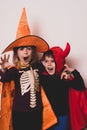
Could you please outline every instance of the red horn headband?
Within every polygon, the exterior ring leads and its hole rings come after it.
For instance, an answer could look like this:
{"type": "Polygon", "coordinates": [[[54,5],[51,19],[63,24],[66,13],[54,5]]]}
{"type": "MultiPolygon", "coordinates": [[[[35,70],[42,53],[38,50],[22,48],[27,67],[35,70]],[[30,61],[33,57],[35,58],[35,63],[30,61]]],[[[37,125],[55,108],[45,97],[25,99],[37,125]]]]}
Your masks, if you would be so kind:
{"type": "Polygon", "coordinates": [[[64,51],[63,52],[63,57],[65,57],[69,54],[70,50],[70,45],[71,44],[67,43],[64,51]]]}

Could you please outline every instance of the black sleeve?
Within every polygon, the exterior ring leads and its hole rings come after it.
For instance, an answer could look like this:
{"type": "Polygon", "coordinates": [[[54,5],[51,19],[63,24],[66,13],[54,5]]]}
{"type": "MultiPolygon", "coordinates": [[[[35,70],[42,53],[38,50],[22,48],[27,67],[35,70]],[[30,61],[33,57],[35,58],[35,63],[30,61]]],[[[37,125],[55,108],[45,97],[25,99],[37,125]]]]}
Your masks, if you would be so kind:
{"type": "Polygon", "coordinates": [[[11,82],[9,81],[14,80],[17,74],[17,69],[14,67],[11,68],[7,70],[6,71],[3,75],[3,82],[11,82]]]}
{"type": "Polygon", "coordinates": [[[75,70],[71,73],[75,76],[74,77],[73,79],[68,81],[67,84],[68,86],[78,90],[84,90],[85,88],[84,80],[83,79],[79,72],[76,70],[75,70]]]}
{"type": "Polygon", "coordinates": [[[3,82],[3,75],[4,75],[1,69],[0,70],[0,82],[3,82]]]}

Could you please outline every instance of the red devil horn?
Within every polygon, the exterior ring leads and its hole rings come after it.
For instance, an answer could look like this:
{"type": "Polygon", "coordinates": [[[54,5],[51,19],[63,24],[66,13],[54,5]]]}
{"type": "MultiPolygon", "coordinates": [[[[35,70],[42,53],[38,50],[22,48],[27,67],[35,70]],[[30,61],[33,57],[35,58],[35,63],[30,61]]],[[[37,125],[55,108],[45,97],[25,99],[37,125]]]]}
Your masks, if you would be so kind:
{"type": "Polygon", "coordinates": [[[63,57],[65,57],[69,54],[70,50],[70,45],[71,44],[67,43],[64,51],[63,52],[63,57]]]}

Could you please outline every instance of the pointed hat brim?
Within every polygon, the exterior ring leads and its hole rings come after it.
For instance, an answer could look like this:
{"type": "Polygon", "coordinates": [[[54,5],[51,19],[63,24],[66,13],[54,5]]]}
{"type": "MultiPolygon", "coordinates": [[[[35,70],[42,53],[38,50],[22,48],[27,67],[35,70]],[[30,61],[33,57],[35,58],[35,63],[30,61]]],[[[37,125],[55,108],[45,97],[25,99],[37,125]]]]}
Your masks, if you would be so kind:
{"type": "Polygon", "coordinates": [[[45,40],[38,36],[34,35],[28,35],[23,37],[22,37],[12,42],[2,53],[9,52],[7,51],[12,51],[15,47],[26,46],[35,46],[37,50],[37,52],[41,52],[42,53],[48,50],[49,49],[49,45],[48,44],[45,40]]]}

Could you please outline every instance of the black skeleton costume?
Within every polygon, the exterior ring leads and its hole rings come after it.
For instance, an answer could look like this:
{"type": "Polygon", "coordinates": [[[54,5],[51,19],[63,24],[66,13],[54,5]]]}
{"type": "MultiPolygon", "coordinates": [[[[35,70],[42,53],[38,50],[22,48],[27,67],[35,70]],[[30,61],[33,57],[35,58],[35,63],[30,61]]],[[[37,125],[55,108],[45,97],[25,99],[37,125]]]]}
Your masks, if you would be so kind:
{"type": "MultiPolygon", "coordinates": [[[[41,130],[42,114],[42,104],[40,88],[39,83],[39,72],[36,65],[32,65],[32,67],[29,66],[29,67],[22,68],[18,69],[14,67],[11,68],[7,70],[4,74],[4,79],[3,77],[4,81],[2,82],[9,82],[13,80],[14,80],[15,87],[15,91],[13,105],[13,125],[15,129],[16,130],[17,128],[16,129],[17,123],[17,117],[18,119],[20,118],[21,123],[22,121],[21,125],[25,123],[26,128],[28,127],[29,121],[30,123],[30,127],[28,129],[31,127],[33,129],[37,130],[41,130]],[[23,113],[24,113],[24,115],[20,114],[23,113]],[[25,116],[26,114],[26,118],[25,120],[25,116]],[[40,124],[39,126],[36,124],[40,124]],[[36,122],[35,120],[36,118],[36,122]],[[37,123],[38,122],[40,123],[37,123]]],[[[24,124],[23,126],[20,126],[20,128],[23,128],[24,124]]]]}

